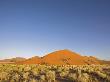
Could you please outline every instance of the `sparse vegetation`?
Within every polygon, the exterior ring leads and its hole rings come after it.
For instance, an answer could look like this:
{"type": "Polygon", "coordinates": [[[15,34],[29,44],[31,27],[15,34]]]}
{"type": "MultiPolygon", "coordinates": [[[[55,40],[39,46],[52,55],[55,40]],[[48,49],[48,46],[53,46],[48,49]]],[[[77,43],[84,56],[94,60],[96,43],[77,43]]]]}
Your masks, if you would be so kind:
{"type": "Polygon", "coordinates": [[[110,66],[108,65],[60,65],[62,66],[54,65],[23,65],[7,64],[0,64],[0,82],[110,82],[110,66]]]}

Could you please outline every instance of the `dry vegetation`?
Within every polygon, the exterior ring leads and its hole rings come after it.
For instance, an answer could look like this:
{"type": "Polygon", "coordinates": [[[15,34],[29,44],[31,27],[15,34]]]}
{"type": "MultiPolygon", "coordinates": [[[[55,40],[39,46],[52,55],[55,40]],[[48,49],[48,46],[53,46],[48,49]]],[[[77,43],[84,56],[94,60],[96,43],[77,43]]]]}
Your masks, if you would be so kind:
{"type": "Polygon", "coordinates": [[[110,66],[108,65],[64,65],[60,66],[56,65],[22,65],[6,64],[1,64],[0,67],[0,82],[110,82],[110,66]]]}

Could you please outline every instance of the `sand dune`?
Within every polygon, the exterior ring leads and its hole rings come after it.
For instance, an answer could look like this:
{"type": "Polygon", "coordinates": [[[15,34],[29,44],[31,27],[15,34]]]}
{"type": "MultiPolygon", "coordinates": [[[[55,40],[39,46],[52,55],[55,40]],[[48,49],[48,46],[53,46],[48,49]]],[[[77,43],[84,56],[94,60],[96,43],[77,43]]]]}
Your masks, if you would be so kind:
{"type": "Polygon", "coordinates": [[[69,50],[58,50],[60,51],[56,51],[46,55],[40,58],[41,57],[33,57],[25,61],[19,62],[16,63],[23,64],[42,64],[57,65],[86,65],[95,64],[99,64],[101,63],[97,60],[99,59],[95,59],[97,58],[90,56],[92,57],[88,57],[82,56],[81,55],[76,53],[69,50]]]}
{"type": "Polygon", "coordinates": [[[40,64],[41,62],[41,58],[37,56],[30,58],[26,60],[18,62],[15,63],[19,64],[40,64]]]}
{"type": "Polygon", "coordinates": [[[79,54],[75,52],[73,52],[69,50],[65,50],[67,49],[63,50],[59,50],[48,54],[42,57],[40,57],[36,56],[28,59],[22,58],[19,57],[10,59],[6,59],[6,61],[4,60],[2,60],[2,62],[0,60],[0,63],[10,63],[21,64],[41,64],[56,65],[89,65],[93,64],[97,65],[102,64],[110,64],[110,61],[105,61],[95,58],[97,57],[89,56],[82,56],[79,54]]]}

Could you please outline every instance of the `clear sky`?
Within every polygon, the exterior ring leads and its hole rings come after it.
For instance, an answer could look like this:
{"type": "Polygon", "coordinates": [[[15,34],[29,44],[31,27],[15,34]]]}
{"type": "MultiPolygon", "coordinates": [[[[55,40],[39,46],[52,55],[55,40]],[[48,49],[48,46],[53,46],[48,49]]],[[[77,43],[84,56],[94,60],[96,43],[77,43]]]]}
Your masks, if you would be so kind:
{"type": "Polygon", "coordinates": [[[36,55],[38,56],[42,56],[53,51],[63,49],[69,49],[73,51],[77,52],[83,55],[91,56],[95,56],[102,59],[110,59],[110,0],[0,0],[0,59],[6,58],[17,57],[31,57],[36,55]]]}

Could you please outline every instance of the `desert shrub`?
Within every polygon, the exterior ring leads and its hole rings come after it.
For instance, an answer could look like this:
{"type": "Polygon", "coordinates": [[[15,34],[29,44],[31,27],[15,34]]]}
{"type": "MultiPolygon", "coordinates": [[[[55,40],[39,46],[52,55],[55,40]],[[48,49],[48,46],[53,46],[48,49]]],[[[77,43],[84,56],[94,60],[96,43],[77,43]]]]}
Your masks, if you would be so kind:
{"type": "Polygon", "coordinates": [[[83,73],[79,76],[78,77],[77,81],[80,82],[89,82],[89,75],[87,73],[83,73]]]}
{"type": "Polygon", "coordinates": [[[95,72],[102,78],[103,78],[103,79],[107,77],[108,76],[100,71],[95,72]]]}
{"type": "Polygon", "coordinates": [[[45,82],[46,81],[45,76],[46,75],[40,75],[40,79],[39,82],[45,82]]]}
{"type": "Polygon", "coordinates": [[[24,68],[24,72],[27,72],[31,70],[31,67],[27,66],[24,68]]]}
{"type": "Polygon", "coordinates": [[[31,71],[34,76],[36,76],[40,73],[39,72],[38,68],[33,68],[31,71]]]}
{"type": "Polygon", "coordinates": [[[39,82],[37,80],[33,78],[34,79],[32,79],[28,82],[39,82]]]}
{"type": "Polygon", "coordinates": [[[23,65],[7,64],[0,64],[0,82],[52,82],[56,81],[60,82],[60,80],[65,80],[67,82],[110,82],[110,66],[106,65],[64,65],[60,66],[56,65],[23,65]]]}
{"type": "Polygon", "coordinates": [[[56,81],[55,80],[55,72],[53,71],[50,71],[46,72],[46,78],[48,82],[56,81]]]}
{"type": "Polygon", "coordinates": [[[25,72],[24,74],[23,72],[23,80],[24,80],[28,81],[29,79],[29,72],[25,72]]]}
{"type": "Polygon", "coordinates": [[[67,77],[67,76],[69,72],[70,71],[65,71],[63,72],[62,72],[59,74],[61,78],[63,78],[67,77]]]}
{"type": "Polygon", "coordinates": [[[16,73],[11,77],[11,81],[13,78],[14,81],[19,82],[20,76],[20,75],[16,73]]]}
{"type": "Polygon", "coordinates": [[[69,73],[71,74],[67,74],[69,75],[67,76],[70,81],[75,82],[77,81],[77,74],[75,73],[69,73]]]}
{"type": "Polygon", "coordinates": [[[58,67],[56,71],[58,73],[62,72],[63,71],[63,67],[58,67]]]}
{"type": "Polygon", "coordinates": [[[5,72],[1,72],[0,75],[0,80],[2,81],[3,80],[7,80],[7,75],[9,74],[5,72]]]}

